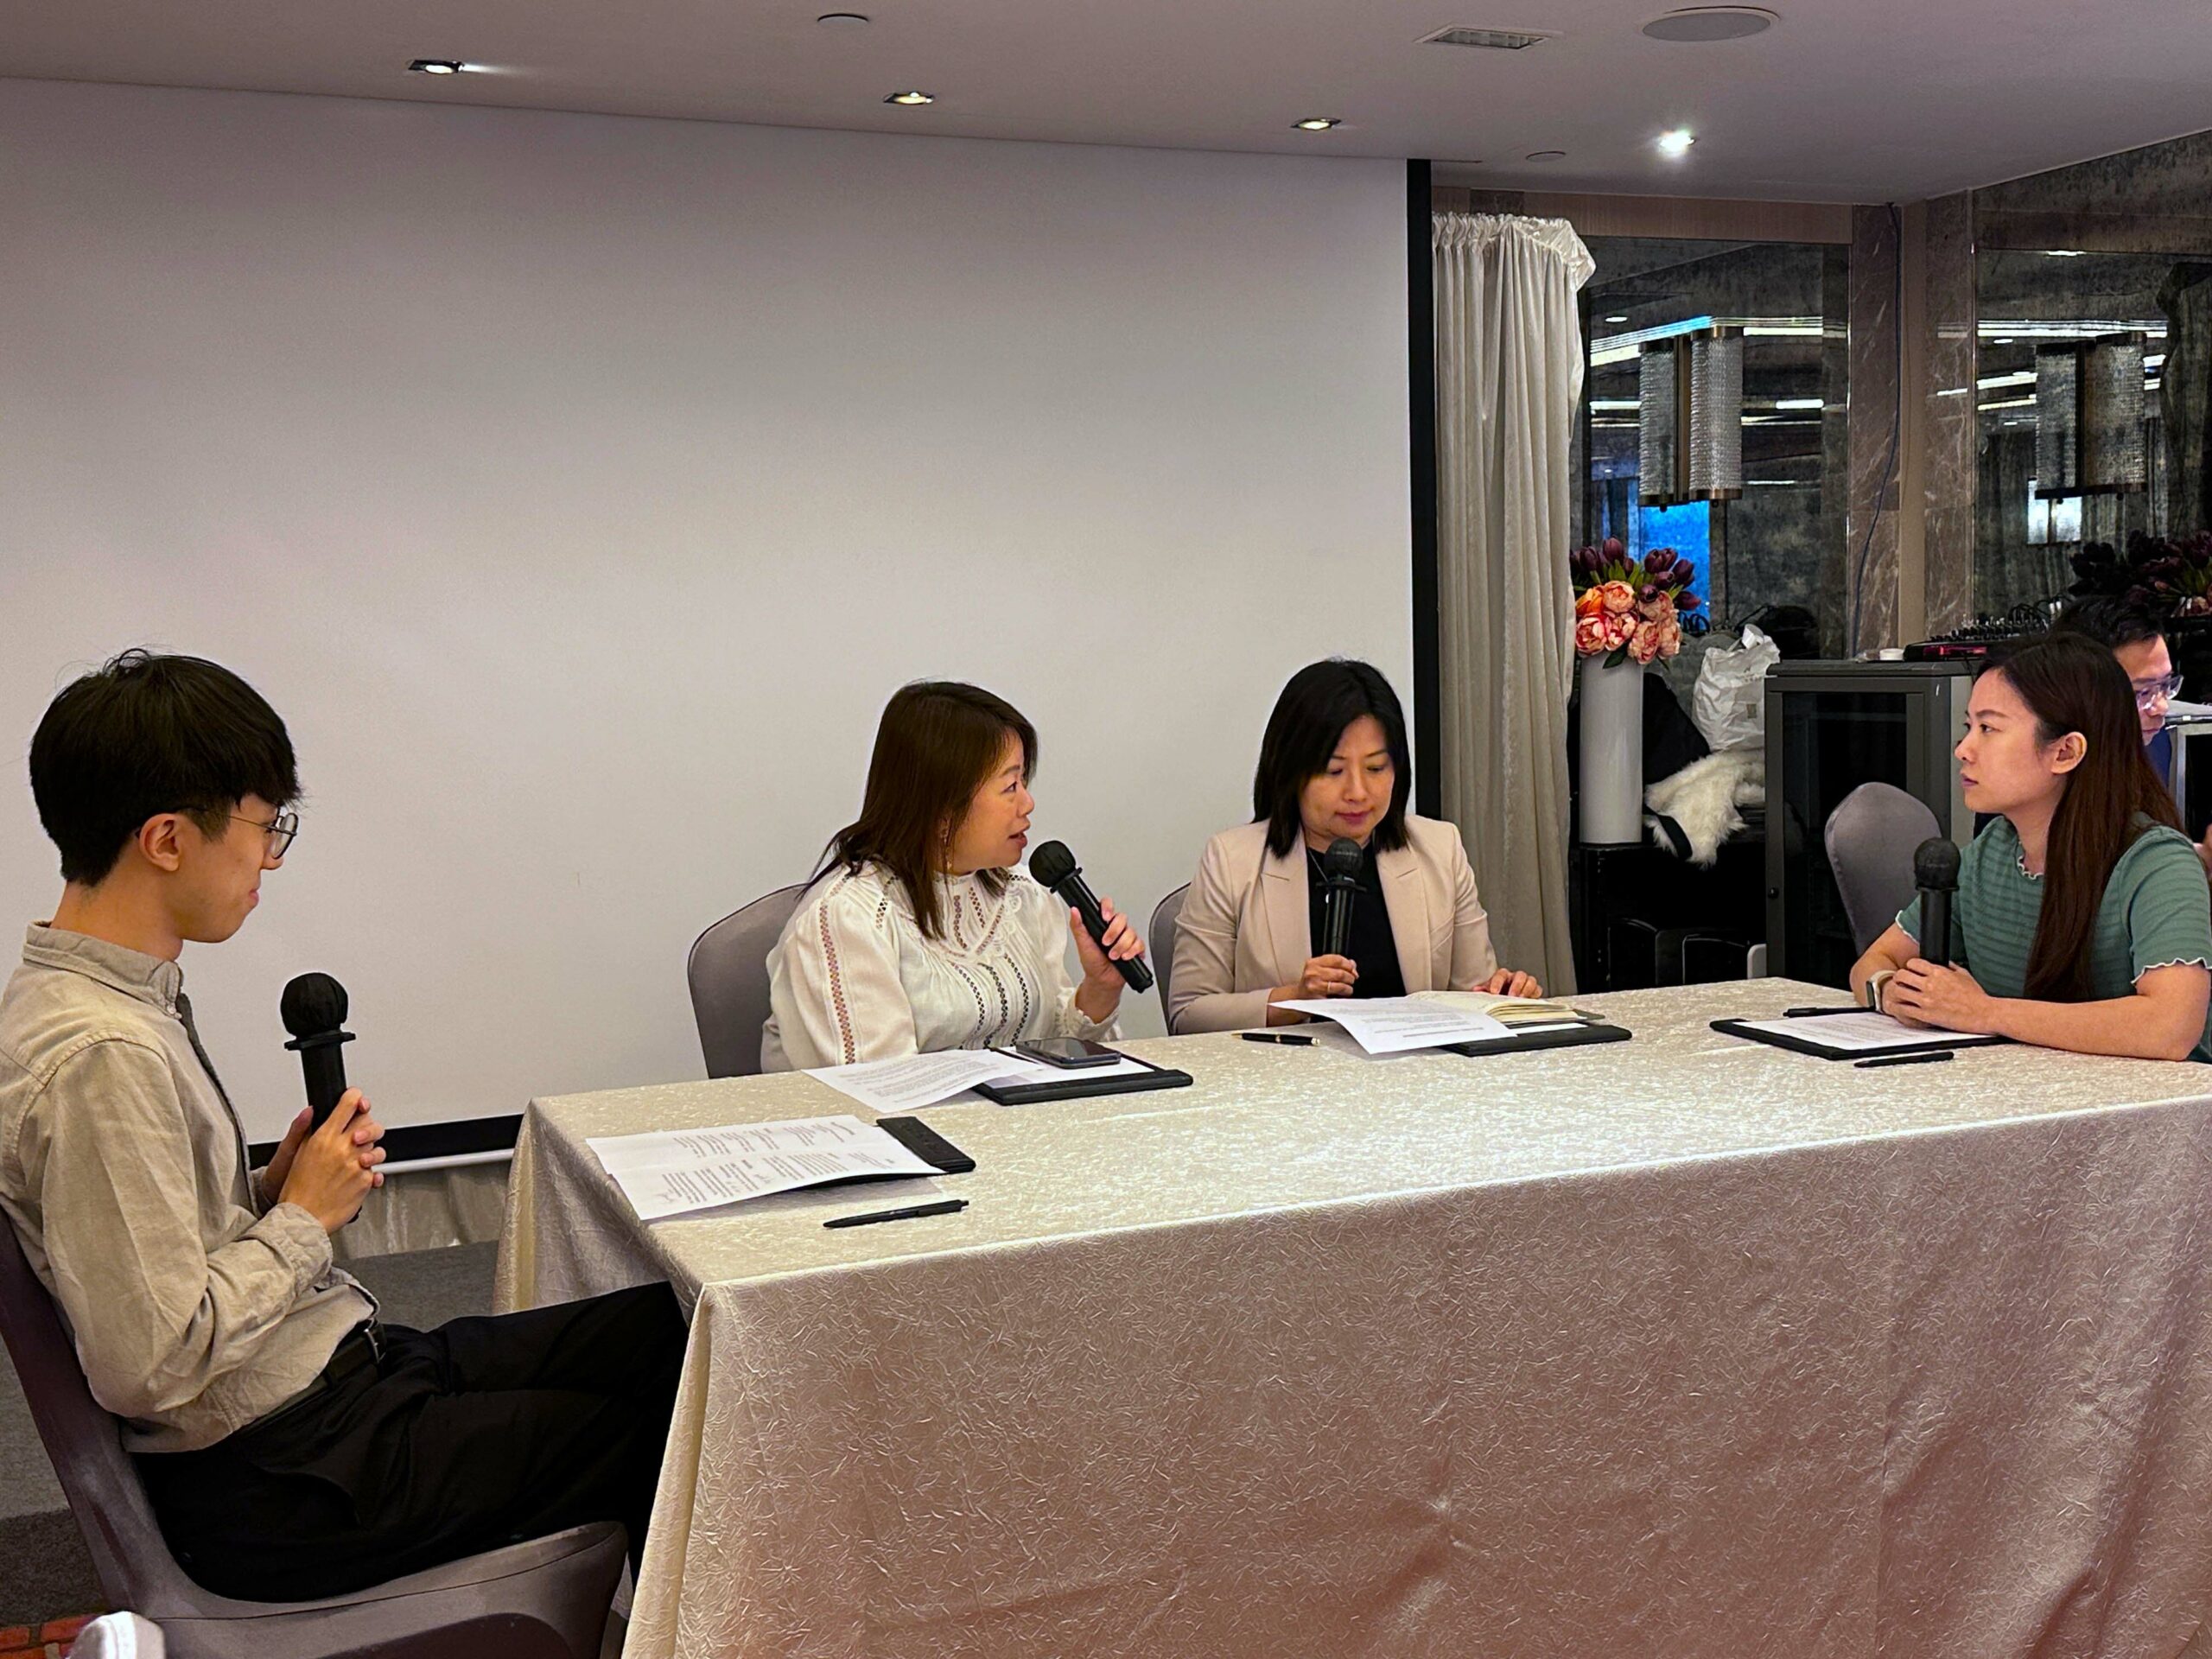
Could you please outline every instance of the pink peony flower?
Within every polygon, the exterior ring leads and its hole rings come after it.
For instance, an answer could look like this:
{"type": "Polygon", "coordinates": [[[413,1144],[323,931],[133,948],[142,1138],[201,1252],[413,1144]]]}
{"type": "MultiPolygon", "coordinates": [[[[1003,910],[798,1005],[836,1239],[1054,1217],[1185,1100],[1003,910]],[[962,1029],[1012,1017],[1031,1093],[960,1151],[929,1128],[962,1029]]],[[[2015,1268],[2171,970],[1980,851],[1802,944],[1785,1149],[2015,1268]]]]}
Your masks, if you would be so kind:
{"type": "Polygon", "coordinates": [[[1598,590],[1606,610],[1617,614],[1630,611],[1636,601],[1635,591],[1624,582],[1614,581],[1603,583],[1598,590]]]}
{"type": "Polygon", "coordinates": [[[1627,643],[1636,630],[1636,620],[1628,614],[1609,613],[1604,620],[1605,647],[1609,652],[1621,647],[1627,643]]]}
{"type": "Polygon", "coordinates": [[[1576,621],[1573,635],[1574,648],[1578,655],[1589,656],[1599,654],[1610,649],[1606,639],[1606,624],[1601,617],[1595,615],[1584,615],[1576,621]]]}
{"type": "Polygon", "coordinates": [[[1628,652],[1630,659],[1639,664],[1649,664],[1660,652],[1660,632],[1655,626],[1644,626],[1637,629],[1628,642],[1628,652]]]}
{"type": "Polygon", "coordinates": [[[1667,614],[1658,621],[1657,626],[1660,640],[1660,655],[1663,658],[1671,658],[1678,654],[1681,645],[1682,630],[1671,608],[1667,614]]]}
{"type": "Polygon", "coordinates": [[[1604,615],[1605,605],[1602,591],[1597,587],[1593,586],[1585,589],[1576,595],[1574,609],[1577,618],[1604,615]]]}
{"type": "Polygon", "coordinates": [[[1663,616],[1674,615],[1673,600],[1662,590],[1652,589],[1648,591],[1648,596],[1639,599],[1637,607],[1637,614],[1647,622],[1656,621],[1663,616]]]}

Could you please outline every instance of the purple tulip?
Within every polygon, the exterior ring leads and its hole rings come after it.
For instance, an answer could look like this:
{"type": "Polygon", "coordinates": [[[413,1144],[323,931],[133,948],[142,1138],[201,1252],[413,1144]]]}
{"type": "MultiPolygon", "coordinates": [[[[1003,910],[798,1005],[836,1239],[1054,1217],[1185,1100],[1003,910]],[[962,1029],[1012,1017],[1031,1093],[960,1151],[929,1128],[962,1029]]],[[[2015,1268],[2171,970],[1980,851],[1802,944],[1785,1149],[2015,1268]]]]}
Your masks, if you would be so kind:
{"type": "Polygon", "coordinates": [[[1624,543],[1618,537],[1609,537],[1604,542],[1602,550],[1605,559],[1609,561],[1620,559],[1625,556],[1626,550],[1624,543]]]}
{"type": "Polygon", "coordinates": [[[1674,603],[1678,611],[1686,612],[1697,609],[1703,601],[1696,594],[1685,590],[1675,594],[1674,603]]]}
{"type": "Polygon", "coordinates": [[[1695,568],[1693,563],[1687,561],[1677,561],[1668,572],[1667,580],[1670,584],[1686,586],[1694,580],[1695,568]]]}
{"type": "Polygon", "coordinates": [[[1676,560],[1675,550],[1670,548],[1662,547],[1653,550],[1646,555],[1643,563],[1645,570],[1654,575],[1663,574],[1676,560]]]}

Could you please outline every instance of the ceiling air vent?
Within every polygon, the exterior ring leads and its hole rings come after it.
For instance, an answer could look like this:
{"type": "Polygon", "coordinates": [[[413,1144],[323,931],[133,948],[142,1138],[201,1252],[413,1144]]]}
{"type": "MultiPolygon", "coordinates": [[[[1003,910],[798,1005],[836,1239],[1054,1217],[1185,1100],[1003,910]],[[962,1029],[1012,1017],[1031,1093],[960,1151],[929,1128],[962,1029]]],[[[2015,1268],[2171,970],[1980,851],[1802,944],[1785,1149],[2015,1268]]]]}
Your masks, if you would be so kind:
{"type": "Polygon", "coordinates": [[[1553,33],[1455,26],[1449,26],[1421,38],[1417,43],[1518,51],[1557,36],[1553,33]]]}

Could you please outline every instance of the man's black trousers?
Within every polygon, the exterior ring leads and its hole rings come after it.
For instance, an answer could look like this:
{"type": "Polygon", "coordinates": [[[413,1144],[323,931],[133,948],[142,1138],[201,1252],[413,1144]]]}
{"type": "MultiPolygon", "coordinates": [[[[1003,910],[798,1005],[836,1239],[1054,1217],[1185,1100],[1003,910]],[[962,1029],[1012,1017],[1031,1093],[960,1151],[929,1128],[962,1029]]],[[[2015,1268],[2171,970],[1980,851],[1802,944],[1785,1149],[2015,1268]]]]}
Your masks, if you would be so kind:
{"type": "Polygon", "coordinates": [[[626,1528],[633,1567],[641,1554],[685,1345],[685,1326],[672,1292],[660,1284],[503,1316],[457,1319],[428,1333],[397,1326],[362,1327],[346,1338],[308,1395],[201,1451],[138,1456],[137,1465],[172,1552],[192,1578],[215,1592],[252,1600],[296,1600],[341,1594],[502,1545],[594,1521],[618,1521],[626,1528]]]}

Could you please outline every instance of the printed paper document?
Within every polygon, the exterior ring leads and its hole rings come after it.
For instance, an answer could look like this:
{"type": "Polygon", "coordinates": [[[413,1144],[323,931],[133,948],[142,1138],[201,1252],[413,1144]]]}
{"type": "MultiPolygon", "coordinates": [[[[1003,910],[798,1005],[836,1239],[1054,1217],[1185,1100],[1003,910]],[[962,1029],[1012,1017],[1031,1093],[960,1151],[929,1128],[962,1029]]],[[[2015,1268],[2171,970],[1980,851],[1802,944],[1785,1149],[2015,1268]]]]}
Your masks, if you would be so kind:
{"type": "Polygon", "coordinates": [[[1334,1021],[1345,1029],[1369,1054],[1385,1054],[1462,1043],[1500,1040],[1511,1034],[1503,1023],[1486,1014],[1430,1000],[1408,998],[1292,1000],[1278,1006],[1334,1021]]]}
{"type": "Polygon", "coordinates": [[[869,1175],[933,1175],[938,1172],[884,1130],[848,1116],[589,1139],[588,1144],[642,1221],[710,1208],[849,1177],[869,1175]]]}

